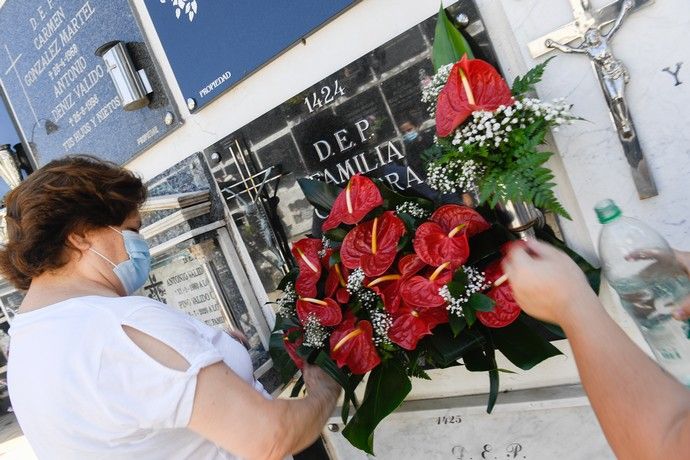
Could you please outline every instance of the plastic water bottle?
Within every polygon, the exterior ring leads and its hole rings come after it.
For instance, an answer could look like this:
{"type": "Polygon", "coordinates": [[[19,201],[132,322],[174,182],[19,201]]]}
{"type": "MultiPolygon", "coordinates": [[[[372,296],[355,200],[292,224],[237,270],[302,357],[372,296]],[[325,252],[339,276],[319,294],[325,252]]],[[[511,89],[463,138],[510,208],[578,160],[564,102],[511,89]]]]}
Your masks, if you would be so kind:
{"type": "Polygon", "coordinates": [[[690,295],[690,279],[676,258],[667,241],[654,230],[639,220],[623,216],[617,205],[611,200],[604,200],[596,204],[595,211],[603,228],[600,234],[598,248],[605,276],[616,291],[628,313],[632,316],[661,366],[685,385],[690,387],[690,343],[688,322],[677,321],[672,316],[672,312],[683,298],[690,295]]]}

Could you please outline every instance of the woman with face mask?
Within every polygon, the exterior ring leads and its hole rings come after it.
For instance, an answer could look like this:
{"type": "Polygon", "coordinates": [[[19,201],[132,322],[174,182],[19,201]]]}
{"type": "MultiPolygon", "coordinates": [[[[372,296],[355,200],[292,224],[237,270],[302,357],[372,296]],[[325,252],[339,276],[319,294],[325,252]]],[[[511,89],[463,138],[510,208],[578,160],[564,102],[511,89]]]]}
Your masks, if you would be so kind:
{"type": "Polygon", "coordinates": [[[6,196],[7,243],[0,250],[0,272],[17,287],[28,291],[10,327],[11,349],[8,366],[8,382],[13,408],[26,437],[40,459],[213,459],[252,458],[279,459],[301,450],[315,440],[333,408],[339,392],[338,385],[318,369],[305,364],[304,373],[309,395],[299,400],[272,400],[254,378],[249,355],[242,345],[228,335],[152,299],[130,295],[144,284],[151,266],[147,243],[138,233],[141,223],[138,210],[147,195],[141,180],[120,166],[85,156],[74,156],[52,162],[40,169],[6,196]]]}

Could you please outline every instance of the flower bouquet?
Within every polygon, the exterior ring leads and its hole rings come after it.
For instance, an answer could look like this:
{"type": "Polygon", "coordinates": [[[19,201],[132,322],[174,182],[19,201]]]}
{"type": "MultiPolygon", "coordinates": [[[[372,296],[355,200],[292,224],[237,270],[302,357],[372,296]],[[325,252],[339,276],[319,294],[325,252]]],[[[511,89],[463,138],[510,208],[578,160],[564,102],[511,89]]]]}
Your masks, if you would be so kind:
{"type": "MultiPolygon", "coordinates": [[[[581,119],[570,112],[571,106],[561,98],[548,103],[530,95],[541,78],[551,58],[536,66],[523,76],[517,76],[511,88],[493,66],[480,59],[475,59],[469,44],[451,22],[441,6],[437,21],[433,52],[433,61],[436,73],[423,90],[422,99],[431,115],[435,117],[437,135],[433,146],[425,152],[427,184],[441,194],[470,194],[476,203],[499,212],[494,216],[505,221],[501,205],[511,202],[522,203],[528,208],[539,208],[569,219],[569,215],[553,193],[554,175],[545,165],[553,153],[543,149],[549,131],[558,131],[559,126],[581,119]]],[[[587,276],[592,286],[598,291],[599,272],[563,244],[548,227],[535,229],[538,237],[559,247],[576,260],[587,276]]]]}
{"type": "MultiPolygon", "coordinates": [[[[278,319],[271,343],[273,361],[287,382],[306,361],[318,364],[344,388],[344,402],[342,407],[343,435],[356,447],[373,454],[373,432],[377,424],[400,404],[411,389],[411,377],[428,379],[427,369],[464,365],[469,371],[488,372],[490,383],[489,412],[497,398],[500,371],[494,358],[497,349],[519,368],[527,371],[543,360],[560,353],[547,339],[564,338],[558,328],[528,317],[515,302],[509,283],[503,276],[500,263],[505,250],[515,237],[497,222],[489,209],[478,210],[459,204],[439,204],[420,197],[400,195],[376,180],[355,174],[344,189],[313,180],[301,179],[300,183],[307,197],[316,208],[329,214],[323,225],[325,238],[305,238],[294,243],[292,250],[297,266],[280,284],[284,294],[279,301],[278,319]],[[369,372],[363,400],[358,402],[354,390],[369,372]],[[349,418],[351,406],[356,410],[349,418]]],[[[301,381],[295,388],[295,393],[301,389],[301,381]]],[[[582,259],[581,265],[591,271],[582,259]]]]}
{"type": "Polygon", "coordinates": [[[464,57],[459,62],[441,67],[425,90],[423,96],[431,112],[435,113],[437,137],[435,147],[428,152],[427,182],[433,188],[443,193],[472,192],[478,195],[480,202],[488,202],[493,208],[497,203],[511,200],[527,202],[565,217],[570,217],[553,193],[553,173],[543,165],[553,153],[538,150],[550,130],[576,119],[570,112],[570,106],[561,99],[551,102],[544,102],[526,95],[541,78],[548,61],[537,66],[521,78],[517,78],[511,89],[495,68],[483,60],[464,57]]]}
{"type": "MultiPolygon", "coordinates": [[[[287,383],[306,361],[320,366],[345,389],[341,418],[346,425],[342,433],[356,447],[373,455],[373,433],[379,422],[397,408],[411,390],[411,378],[429,379],[428,369],[464,366],[468,371],[489,373],[488,412],[492,410],[497,398],[500,372],[495,356],[498,350],[518,369],[528,370],[546,359],[561,353],[549,341],[565,338],[558,327],[531,318],[520,309],[500,268],[503,255],[517,237],[501,224],[492,208],[497,201],[517,198],[566,216],[552,192],[551,172],[542,166],[549,154],[535,151],[549,129],[572,118],[564,104],[547,105],[523,96],[544,71],[542,66],[517,80],[512,90],[487,62],[465,58],[441,69],[423,95],[436,116],[439,139],[431,154],[428,183],[440,190],[436,200],[395,192],[376,179],[354,174],[343,189],[316,180],[298,180],[308,201],[325,216],[322,238],[304,238],[294,243],[292,252],[297,266],[280,282],[283,293],[270,346],[274,364],[287,383]],[[476,208],[461,205],[460,192],[476,192],[484,204],[476,208]],[[359,401],[354,391],[368,373],[363,399],[359,401]]],[[[443,43],[464,46],[442,10],[433,54],[443,43]],[[452,39],[439,40],[439,30],[452,39]]],[[[569,252],[588,276],[594,288],[598,290],[598,272],[574,252],[569,252]]],[[[547,226],[537,230],[537,237],[568,251],[547,226]]],[[[299,379],[292,394],[298,394],[303,384],[299,379]]]]}

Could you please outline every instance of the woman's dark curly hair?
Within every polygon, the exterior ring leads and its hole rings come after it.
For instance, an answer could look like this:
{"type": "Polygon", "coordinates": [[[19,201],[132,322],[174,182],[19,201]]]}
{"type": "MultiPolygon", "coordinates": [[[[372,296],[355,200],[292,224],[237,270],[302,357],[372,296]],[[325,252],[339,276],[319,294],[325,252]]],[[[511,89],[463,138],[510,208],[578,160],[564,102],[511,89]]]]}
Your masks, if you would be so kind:
{"type": "Polygon", "coordinates": [[[146,189],[139,177],[116,164],[85,155],[76,155],[52,161],[35,172],[5,197],[6,211],[7,242],[0,250],[0,273],[19,289],[26,290],[35,276],[63,267],[70,260],[67,249],[72,247],[67,238],[72,233],[81,234],[85,231],[110,225],[119,226],[128,216],[142,205],[146,198],[146,189]]]}

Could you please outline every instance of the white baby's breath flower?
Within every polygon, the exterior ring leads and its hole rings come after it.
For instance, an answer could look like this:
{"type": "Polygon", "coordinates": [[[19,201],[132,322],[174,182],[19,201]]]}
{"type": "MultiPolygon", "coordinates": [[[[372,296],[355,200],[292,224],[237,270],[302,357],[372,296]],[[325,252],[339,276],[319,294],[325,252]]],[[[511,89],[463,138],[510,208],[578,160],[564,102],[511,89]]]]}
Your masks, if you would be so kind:
{"type": "Polygon", "coordinates": [[[488,287],[485,277],[485,274],[470,266],[464,266],[463,269],[467,277],[467,283],[465,287],[465,290],[461,296],[456,298],[452,296],[447,286],[444,286],[439,289],[439,294],[447,303],[447,309],[450,313],[460,317],[464,316],[462,307],[468,302],[470,297],[474,294],[482,291],[488,287]]]}
{"type": "Polygon", "coordinates": [[[393,324],[392,316],[383,310],[377,310],[371,314],[373,333],[374,331],[373,340],[376,345],[389,344],[391,343],[387,333],[393,324]]]}
{"type": "Polygon", "coordinates": [[[322,325],[314,313],[310,313],[307,317],[306,321],[304,324],[304,345],[316,348],[320,348],[324,346],[329,336],[327,328],[322,325]]]}
{"type": "Polygon", "coordinates": [[[438,97],[440,93],[447,81],[451,70],[454,64],[453,63],[442,66],[432,78],[428,85],[423,88],[421,101],[427,105],[428,113],[432,115],[435,114],[438,97]]]}
{"type": "Polygon", "coordinates": [[[360,268],[357,268],[351,272],[348,278],[346,285],[346,289],[352,296],[362,290],[363,286],[363,281],[365,277],[364,271],[360,268]]]}
{"type": "Polygon", "coordinates": [[[407,201],[397,206],[396,207],[396,212],[400,214],[401,213],[409,214],[410,216],[415,217],[419,219],[424,219],[428,217],[430,213],[419,205],[419,204],[412,201],[407,201]]]}
{"type": "Polygon", "coordinates": [[[296,293],[294,289],[294,283],[288,282],[285,287],[283,291],[283,296],[277,299],[278,310],[277,314],[284,318],[288,318],[294,315],[295,311],[295,303],[297,299],[296,293]]]}

